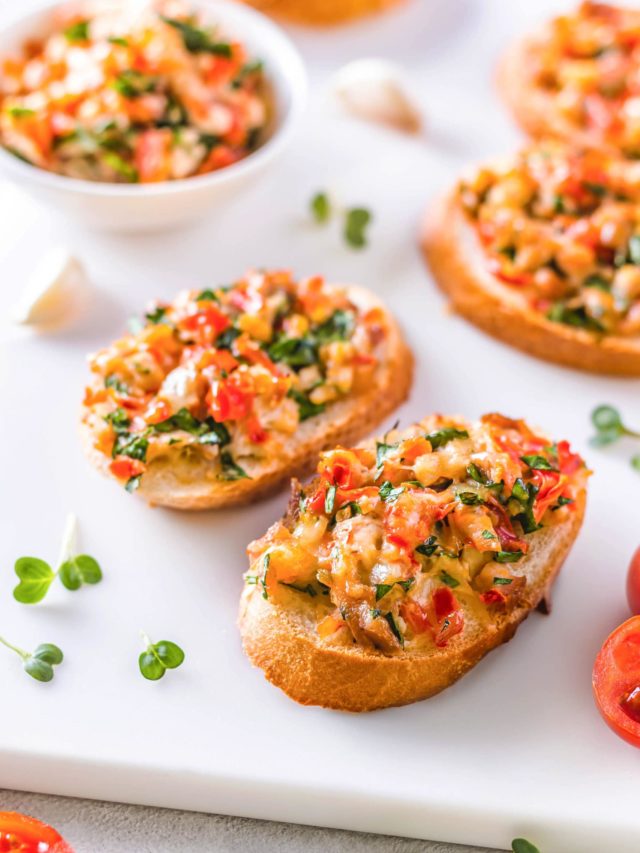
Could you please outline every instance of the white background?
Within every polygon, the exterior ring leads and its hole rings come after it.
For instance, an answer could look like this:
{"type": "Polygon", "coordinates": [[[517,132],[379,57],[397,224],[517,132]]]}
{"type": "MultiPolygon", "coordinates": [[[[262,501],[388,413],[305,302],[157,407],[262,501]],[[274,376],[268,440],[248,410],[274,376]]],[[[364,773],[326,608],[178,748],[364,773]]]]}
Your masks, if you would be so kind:
{"type": "Polygon", "coordinates": [[[590,681],[593,659],[605,635],[628,615],[624,595],[625,566],[637,542],[640,477],[629,468],[630,445],[599,451],[588,448],[589,412],[602,401],[618,405],[629,420],[639,420],[637,382],[592,377],[534,360],[493,341],[448,313],[421,261],[416,242],[420,218],[437,191],[447,186],[465,163],[511,149],[520,139],[492,89],[495,60],[509,39],[559,3],[489,0],[416,0],[405,8],[380,19],[336,32],[294,34],[312,71],[313,95],[307,126],[286,160],[220,217],[176,233],[131,237],[89,234],[35,205],[14,188],[0,183],[0,279],[4,314],[40,253],[61,240],[84,258],[96,287],[93,307],[85,322],[61,335],[34,337],[8,332],[0,366],[0,501],[0,633],[25,648],[56,641],[68,656],[49,686],[28,679],[10,652],[0,650],[0,786],[297,821],[505,847],[515,835],[533,836],[548,853],[638,850],[640,841],[637,801],[639,754],[606,730],[592,703],[590,681]],[[178,289],[227,282],[251,265],[292,267],[299,275],[323,273],[331,280],[362,282],[384,297],[399,317],[417,357],[417,372],[411,401],[398,413],[404,423],[436,410],[474,416],[493,410],[530,419],[558,438],[568,437],[594,468],[586,525],[557,585],[552,617],[532,616],[511,643],[496,651],[458,684],[428,702],[358,717],[296,706],[252,669],[241,653],[235,622],[246,544],[281,513],[285,495],[239,511],[190,515],[150,508],[91,471],[78,446],[76,419],[87,373],[84,354],[119,336],[128,318],[153,297],[171,298],[178,289]],[[425,139],[411,139],[336,115],[325,98],[327,76],[346,61],[362,55],[384,55],[406,66],[428,119],[425,139]],[[44,604],[29,608],[12,601],[13,561],[24,553],[55,560],[65,513],[72,508],[80,516],[82,548],[101,560],[104,583],[72,594],[55,585],[44,604]],[[337,229],[314,227],[307,215],[308,198],[319,188],[329,189],[345,204],[364,204],[376,215],[369,249],[354,253],[343,246],[337,229]],[[158,683],[145,682],[137,671],[139,626],[155,638],[175,639],[188,653],[184,666],[158,683]]]}

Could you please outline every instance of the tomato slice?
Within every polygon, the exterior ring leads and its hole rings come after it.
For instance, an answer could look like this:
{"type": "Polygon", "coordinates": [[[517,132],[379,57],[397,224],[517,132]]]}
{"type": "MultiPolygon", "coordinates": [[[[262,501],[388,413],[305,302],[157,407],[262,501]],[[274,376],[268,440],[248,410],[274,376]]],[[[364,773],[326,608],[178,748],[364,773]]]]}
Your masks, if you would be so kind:
{"type": "Polygon", "coordinates": [[[628,572],[626,589],[628,602],[631,610],[635,615],[640,615],[640,546],[636,551],[631,561],[628,572]]]}
{"type": "Polygon", "coordinates": [[[0,853],[73,853],[72,849],[54,828],[34,818],[14,812],[0,811],[0,853]]]}
{"type": "Polygon", "coordinates": [[[593,690],[597,706],[606,723],[619,736],[634,746],[640,747],[640,616],[634,616],[612,632],[605,642],[596,659],[593,674],[593,690]]]}

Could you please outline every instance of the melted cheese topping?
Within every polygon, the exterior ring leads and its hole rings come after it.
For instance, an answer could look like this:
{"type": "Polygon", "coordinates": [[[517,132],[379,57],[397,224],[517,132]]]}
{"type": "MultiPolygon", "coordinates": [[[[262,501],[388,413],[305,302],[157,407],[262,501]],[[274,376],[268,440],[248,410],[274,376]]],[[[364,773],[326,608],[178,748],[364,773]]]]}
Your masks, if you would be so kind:
{"type": "Polygon", "coordinates": [[[640,334],[640,164],[610,158],[601,152],[576,150],[561,143],[548,142],[529,147],[503,163],[479,169],[459,185],[459,202],[476,227],[487,261],[487,270],[522,295],[533,309],[543,314],[550,320],[601,335],[610,334],[632,336],[640,334]]]}
{"type": "Polygon", "coordinates": [[[392,431],[373,448],[336,449],[321,456],[316,480],[297,496],[297,505],[288,517],[248,547],[251,566],[245,581],[258,586],[267,600],[286,605],[288,596],[302,596],[315,602],[319,635],[332,642],[355,643],[391,654],[408,647],[443,646],[464,630],[465,613],[485,622],[518,604],[528,581],[520,567],[539,528],[566,521],[587,474],[583,461],[571,451],[567,442],[552,443],[521,422],[492,413],[472,425],[459,418],[431,417],[403,432],[392,431]]]}

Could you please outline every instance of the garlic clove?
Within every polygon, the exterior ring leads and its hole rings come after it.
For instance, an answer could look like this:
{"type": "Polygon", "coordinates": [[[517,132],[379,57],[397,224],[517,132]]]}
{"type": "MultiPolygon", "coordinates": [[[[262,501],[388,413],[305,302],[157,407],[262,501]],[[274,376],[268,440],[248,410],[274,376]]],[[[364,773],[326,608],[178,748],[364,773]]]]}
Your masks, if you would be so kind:
{"type": "Polygon", "coordinates": [[[89,279],[81,262],[65,248],[59,246],[44,256],[28,280],[23,293],[12,313],[15,322],[24,325],[49,327],[58,326],[73,321],[86,306],[88,302],[89,279]]]}
{"type": "Polygon", "coordinates": [[[349,63],[337,72],[332,81],[332,90],[336,98],[349,113],[360,118],[392,127],[403,132],[416,134],[421,131],[423,124],[422,115],[401,68],[393,63],[386,60],[372,58],[355,60],[349,63]]]}

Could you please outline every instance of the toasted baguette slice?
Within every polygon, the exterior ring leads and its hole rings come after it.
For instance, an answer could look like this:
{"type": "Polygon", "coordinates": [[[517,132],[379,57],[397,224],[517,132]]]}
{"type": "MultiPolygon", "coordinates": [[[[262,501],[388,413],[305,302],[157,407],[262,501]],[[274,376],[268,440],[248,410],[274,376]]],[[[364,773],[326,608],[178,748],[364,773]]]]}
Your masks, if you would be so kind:
{"type": "Polygon", "coordinates": [[[399,4],[402,0],[243,0],[264,13],[280,18],[303,24],[315,26],[326,26],[348,22],[364,16],[381,12],[392,6],[399,4]]]}
{"type": "MultiPolygon", "coordinates": [[[[411,385],[413,369],[413,357],[396,322],[379,299],[371,292],[361,286],[344,286],[347,296],[360,311],[378,308],[383,311],[387,332],[371,382],[365,389],[329,404],[324,412],[300,423],[292,436],[281,439],[271,455],[266,459],[239,458],[248,478],[226,481],[219,478],[214,461],[196,446],[191,446],[187,455],[180,448],[169,446],[162,455],[155,456],[149,463],[135,492],[151,504],[186,510],[201,510],[231,507],[251,502],[276,489],[292,477],[310,472],[320,451],[337,443],[356,441],[369,432],[407,398],[411,385]]],[[[82,443],[87,457],[99,471],[110,477],[111,458],[97,447],[95,423],[89,417],[91,408],[84,406],[80,427],[82,443]]]]}
{"type": "MultiPolygon", "coordinates": [[[[530,548],[525,557],[515,564],[518,575],[527,579],[516,606],[505,611],[495,610],[488,619],[484,610],[464,604],[464,630],[443,646],[431,645],[415,647],[415,642],[392,655],[360,643],[351,638],[332,643],[319,635],[318,626],[327,612],[326,598],[321,595],[312,597],[294,589],[281,589],[276,603],[264,598],[260,582],[249,571],[247,578],[252,581],[244,589],[240,602],[239,623],[244,649],[253,664],[263,670],[266,678],[299,703],[355,712],[368,711],[410,703],[430,697],[454,683],[490,651],[513,636],[519,624],[536,608],[549,613],[551,587],[581,528],[586,502],[586,470],[582,469],[574,481],[574,502],[557,523],[557,513],[549,513],[555,522],[526,537],[530,548]]],[[[282,522],[291,532],[297,523],[300,487],[294,482],[292,500],[282,522]]],[[[266,535],[276,533],[275,542],[282,538],[276,532],[282,526],[279,521],[266,535]]],[[[375,452],[374,442],[362,444],[375,452]]]]}
{"type": "Polygon", "coordinates": [[[485,254],[475,231],[458,202],[455,190],[436,202],[428,212],[421,233],[421,247],[438,286],[449,296],[453,308],[464,317],[496,338],[542,359],[596,373],[632,376],[640,376],[640,338],[611,335],[598,336],[591,332],[548,320],[543,314],[532,309],[522,294],[515,288],[501,282],[487,270],[485,254]]]}

